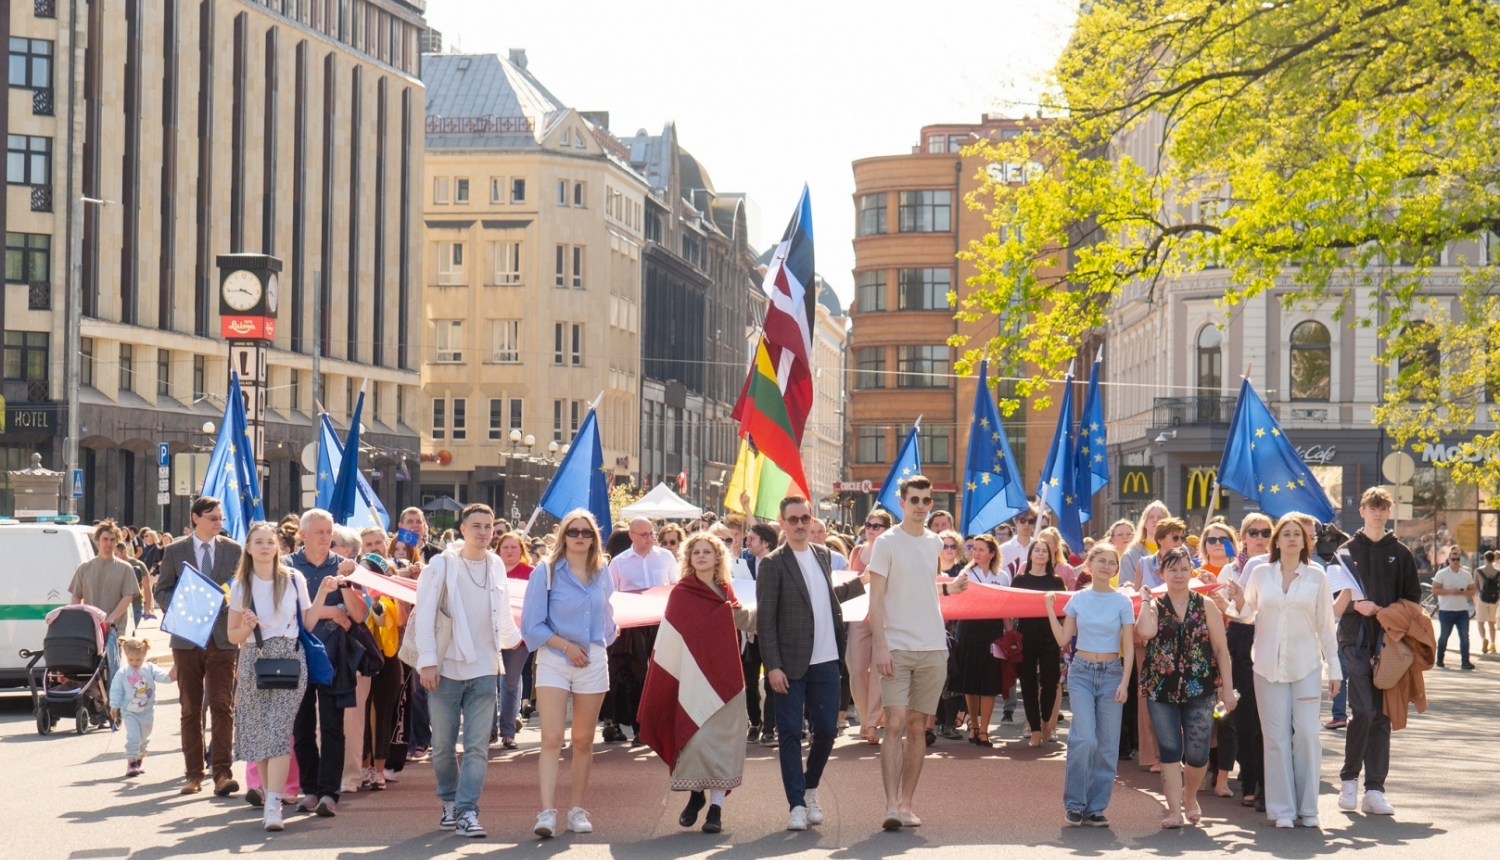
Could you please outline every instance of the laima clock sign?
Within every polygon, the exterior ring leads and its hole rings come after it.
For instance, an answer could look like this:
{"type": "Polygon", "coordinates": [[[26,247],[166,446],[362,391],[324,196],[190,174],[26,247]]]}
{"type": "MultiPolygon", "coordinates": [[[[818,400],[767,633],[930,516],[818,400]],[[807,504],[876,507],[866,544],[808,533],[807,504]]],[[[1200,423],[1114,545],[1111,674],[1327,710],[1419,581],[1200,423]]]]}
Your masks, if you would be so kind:
{"type": "Polygon", "coordinates": [[[227,254],[216,257],[221,276],[220,289],[221,336],[228,341],[230,369],[238,374],[245,403],[248,430],[252,438],[255,456],[265,474],[264,420],[268,382],[267,353],[275,336],[275,325],[279,299],[279,274],[283,266],[278,258],[260,254],[227,254]]]}

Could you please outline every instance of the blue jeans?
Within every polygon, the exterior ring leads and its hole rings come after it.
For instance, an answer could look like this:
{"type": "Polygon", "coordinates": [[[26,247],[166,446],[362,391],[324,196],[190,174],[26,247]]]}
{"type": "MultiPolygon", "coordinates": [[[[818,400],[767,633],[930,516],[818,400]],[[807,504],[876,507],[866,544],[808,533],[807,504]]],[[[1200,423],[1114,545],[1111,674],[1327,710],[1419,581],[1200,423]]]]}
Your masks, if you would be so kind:
{"type": "Polygon", "coordinates": [[[1180,704],[1148,700],[1148,711],[1158,744],[1161,764],[1182,763],[1189,767],[1198,768],[1206,767],[1209,757],[1212,732],[1212,717],[1215,695],[1212,690],[1180,704]]]}
{"type": "MultiPolygon", "coordinates": [[[[119,634],[116,626],[110,626],[106,634],[105,647],[108,666],[108,677],[104,679],[106,688],[106,699],[108,692],[108,687],[113,681],[114,675],[121,669],[121,655],[118,642],[119,634]]],[[[1466,645],[1464,651],[1467,655],[1466,645]]]]}
{"type": "MultiPolygon", "coordinates": [[[[1348,685],[1341,683],[1338,694],[1332,698],[1332,718],[1336,720],[1347,720],[1347,707],[1348,685]]],[[[1342,677],[1348,679],[1348,670],[1344,663],[1342,649],[1339,649],[1339,659],[1342,677]]]]}
{"type": "Polygon", "coordinates": [[[504,674],[496,678],[499,685],[499,698],[497,722],[500,737],[512,741],[516,733],[516,720],[518,716],[523,682],[529,651],[523,643],[515,648],[502,650],[504,674]]]}
{"type": "Polygon", "coordinates": [[[788,692],[774,696],[782,780],[790,808],[805,806],[804,790],[818,788],[823,771],[834,744],[837,714],[840,696],[840,671],[838,661],[830,661],[809,666],[804,678],[788,681],[788,692]],[[811,737],[804,773],[801,736],[805,704],[809,716],[811,737]]]}
{"type": "Polygon", "coordinates": [[[478,810],[478,801],[483,788],[488,758],[488,741],[494,721],[497,684],[495,675],[485,675],[470,680],[460,681],[440,676],[437,689],[428,693],[432,730],[432,761],[439,799],[444,802],[454,802],[456,814],[478,810]],[[465,752],[461,772],[456,758],[456,745],[461,722],[465,752]]]}
{"type": "Polygon", "coordinates": [[[1470,619],[1467,610],[1439,610],[1438,617],[1441,627],[1437,649],[1436,660],[1439,665],[1443,664],[1450,635],[1457,628],[1460,646],[1461,665],[1466,666],[1471,665],[1469,646],[1469,635],[1470,619]]]}
{"type": "Polygon", "coordinates": [[[432,735],[428,691],[419,684],[419,673],[410,669],[409,688],[411,692],[410,709],[408,715],[410,726],[409,747],[430,749],[432,742],[432,735]]]}
{"type": "Polygon", "coordinates": [[[1110,802],[1117,770],[1123,705],[1114,700],[1123,676],[1121,660],[1100,662],[1074,658],[1068,676],[1072,721],[1068,734],[1064,803],[1066,810],[1081,812],[1084,817],[1103,812],[1110,802]]]}

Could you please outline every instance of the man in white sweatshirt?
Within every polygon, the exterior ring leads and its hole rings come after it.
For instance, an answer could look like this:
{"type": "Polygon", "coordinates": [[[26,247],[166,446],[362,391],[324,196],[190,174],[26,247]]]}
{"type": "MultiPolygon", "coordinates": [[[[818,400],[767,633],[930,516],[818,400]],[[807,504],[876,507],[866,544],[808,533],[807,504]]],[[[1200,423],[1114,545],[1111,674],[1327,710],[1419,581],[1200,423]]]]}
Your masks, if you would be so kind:
{"type": "Polygon", "coordinates": [[[501,650],[517,646],[522,639],[513,617],[503,563],[488,549],[495,526],[493,511],[484,504],[470,504],[460,513],[461,544],[432,559],[420,577],[415,618],[420,682],[428,692],[432,731],[432,760],[442,812],[439,827],[471,838],[488,835],[478,821],[478,802],[485,779],[488,740],[495,716],[497,677],[503,673],[501,650]],[[465,752],[460,773],[455,750],[461,722],[465,752]]]}

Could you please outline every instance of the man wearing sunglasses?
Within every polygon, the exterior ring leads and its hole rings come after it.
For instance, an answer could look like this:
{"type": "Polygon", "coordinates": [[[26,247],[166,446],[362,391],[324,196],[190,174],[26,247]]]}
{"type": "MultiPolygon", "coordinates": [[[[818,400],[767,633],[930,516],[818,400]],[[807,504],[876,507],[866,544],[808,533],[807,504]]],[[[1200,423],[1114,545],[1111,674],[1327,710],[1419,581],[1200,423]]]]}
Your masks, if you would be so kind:
{"type": "Polygon", "coordinates": [[[1184,545],[1187,527],[1183,520],[1176,518],[1164,518],[1157,523],[1154,538],[1158,546],[1158,552],[1141,560],[1139,569],[1136,573],[1135,586],[1138,590],[1144,588],[1156,588],[1166,584],[1160,575],[1161,558],[1169,551],[1184,545]]]}
{"type": "Polygon", "coordinates": [[[1017,515],[1013,521],[1016,529],[1015,536],[1003,543],[1000,548],[1001,554],[1001,569],[1015,575],[1011,565],[1020,565],[1026,558],[1038,522],[1038,512],[1036,507],[1034,505],[1017,515]]]}
{"type": "MultiPolygon", "coordinates": [[[[659,626],[625,628],[608,650],[613,721],[603,728],[602,739],[606,742],[623,742],[625,738],[622,727],[630,724],[634,733],[633,746],[640,746],[637,710],[651,653],[659,626]]],[[[678,564],[673,552],[656,544],[655,531],[649,519],[637,517],[628,524],[631,548],[610,560],[609,572],[616,592],[637,593],[674,582],[678,564]]]]}
{"type": "Polygon", "coordinates": [[[881,748],[881,764],[887,810],[881,826],[888,831],[922,824],[911,808],[925,755],[925,734],[928,718],[936,714],[947,672],[947,636],[938,595],[965,591],[969,581],[964,571],[951,583],[937,583],[943,539],[924,527],[933,503],[932,482],[917,474],[899,483],[902,523],[874,540],[868,570],[871,575],[869,624],[874,642],[874,667],[880,675],[887,729],[881,748]]]}

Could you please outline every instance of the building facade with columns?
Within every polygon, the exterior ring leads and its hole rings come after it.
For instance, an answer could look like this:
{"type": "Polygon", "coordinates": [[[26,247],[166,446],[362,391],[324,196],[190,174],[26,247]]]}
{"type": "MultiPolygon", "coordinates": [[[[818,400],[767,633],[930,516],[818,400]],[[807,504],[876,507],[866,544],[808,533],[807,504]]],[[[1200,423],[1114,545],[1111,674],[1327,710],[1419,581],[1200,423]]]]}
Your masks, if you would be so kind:
{"type": "MultiPolygon", "coordinates": [[[[268,513],[301,509],[302,448],[314,440],[318,402],[344,431],[361,381],[369,379],[364,436],[373,485],[390,508],[416,502],[422,258],[420,193],[425,95],[419,76],[424,0],[227,0],[95,3],[2,0],[0,10],[11,53],[6,136],[10,153],[3,220],[7,246],[3,310],[6,415],[0,438],[0,476],[41,452],[47,465],[62,469],[70,363],[67,351],[69,272],[79,272],[81,350],[76,357],[80,411],[79,465],[85,476],[79,515],[181,529],[188,499],[174,496],[166,509],[157,506],[156,446],[166,442],[175,454],[205,448],[214,441],[200,429],[223,415],[229,352],[220,332],[217,255],[238,252],[266,253],[282,260],[279,318],[269,361],[265,505],[268,513]]],[[[0,514],[10,504],[0,486],[0,514]]]]}

